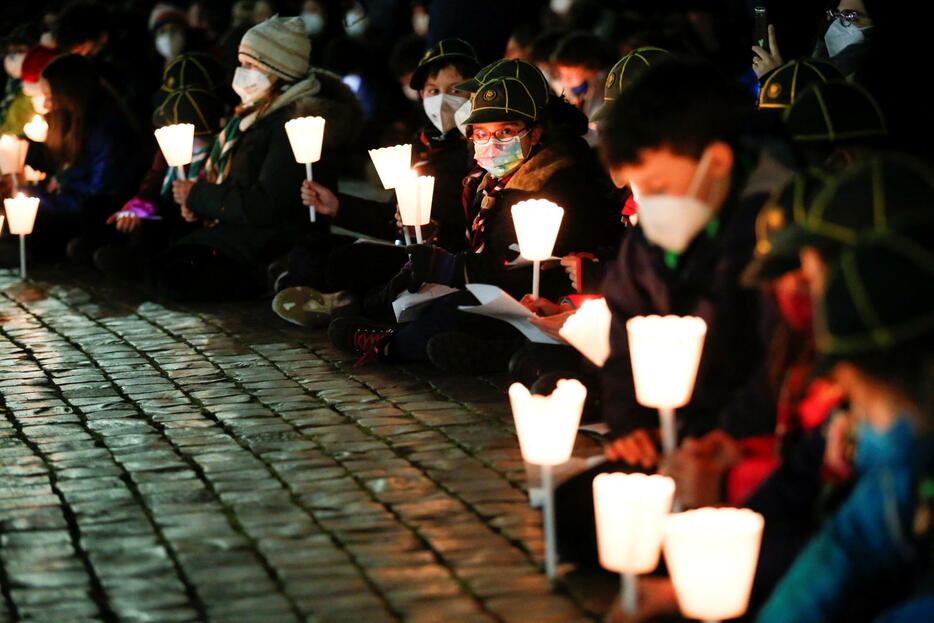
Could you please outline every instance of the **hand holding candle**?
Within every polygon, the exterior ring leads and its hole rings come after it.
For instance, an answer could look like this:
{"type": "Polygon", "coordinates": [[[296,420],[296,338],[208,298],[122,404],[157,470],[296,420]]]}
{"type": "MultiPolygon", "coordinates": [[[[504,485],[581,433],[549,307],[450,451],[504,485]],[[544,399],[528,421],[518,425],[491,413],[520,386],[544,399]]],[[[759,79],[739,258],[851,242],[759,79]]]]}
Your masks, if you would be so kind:
{"type": "Polygon", "coordinates": [[[193,155],[194,124],[173,124],[155,130],[156,139],[169,166],[178,167],[179,179],[185,179],[184,165],[191,163],[193,155]]]}
{"type": "MultiPolygon", "coordinates": [[[[313,181],[312,163],[320,160],[323,142],[323,137],[325,129],[325,118],[316,116],[311,116],[292,119],[285,123],[285,129],[291,145],[296,161],[306,166],[306,181],[313,181]]],[[[312,222],[316,222],[316,214],[314,206],[309,206],[309,215],[312,222]]]]}
{"type": "Polygon", "coordinates": [[[23,131],[28,138],[36,142],[46,142],[48,130],[48,125],[41,115],[35,114],[30,121],[24,124],[23,131]]]}
{"type": "Polygon", "coordinates": [[[550,201],[541,199],[531,199],[514,204],[511,210],[520,250],[520,255],[524,258],[533,262],[533,283],[532,294],[533,298],[538,298],[539,292],[540,262],[551,257],[558,233],[564,214],[564,209],[550,201]]]}

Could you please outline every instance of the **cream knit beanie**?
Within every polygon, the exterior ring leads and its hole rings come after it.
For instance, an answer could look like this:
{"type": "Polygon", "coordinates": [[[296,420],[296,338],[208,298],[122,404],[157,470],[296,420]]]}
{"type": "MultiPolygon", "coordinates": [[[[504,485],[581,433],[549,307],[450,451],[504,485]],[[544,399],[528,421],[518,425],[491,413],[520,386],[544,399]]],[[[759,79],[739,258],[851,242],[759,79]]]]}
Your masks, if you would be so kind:
{"type": "Polygon", "coordinates": [[[299,17],[286,18],[275,16],[250,28],[243,36],[239,46],[238,53],[247,57],[271,73],[280,76],[288,82],[296,82],[308,74],[311,43],[305,32],[303,19],[299,17]]]}

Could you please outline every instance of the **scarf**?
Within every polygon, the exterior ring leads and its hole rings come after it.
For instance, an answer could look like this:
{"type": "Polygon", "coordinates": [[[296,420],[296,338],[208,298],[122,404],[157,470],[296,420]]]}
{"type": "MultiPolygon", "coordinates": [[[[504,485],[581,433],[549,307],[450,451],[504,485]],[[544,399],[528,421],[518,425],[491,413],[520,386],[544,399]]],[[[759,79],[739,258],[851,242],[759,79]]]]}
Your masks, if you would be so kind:
{"type": "Polygon", "coordinates": [[[485,221],[496,204],[498,195],[506,186],[515,173],[511,173],[503,178],[496,178],[479,168],[480,175],[477,175],[477,170],[472,171],[465,179],[465,191],[463,197],[467,221],[471,222],[471,214],[479,198],[480,206],[472,220],[471,226],[467,232],[467,240],[472,251],[479,254],[483,252],[485,245],[482,234],[485,230],[485,221]]]}
{"type": "MultiPolygon", "coordinates": [[[[188,166],[186,173],[186,179],[191,180],[198,180],[208,155],[208,147],[205,146],[193,155],[192,161],[188,166]]],[[[178,177],[177,167],[168,167],[161,189],[161,194],[166,195],[170,193],[172,184],[178,177]]]]}
{"type": "Polygon", "coordinates": [[[204,165],[205,177],[208,182],[222,184],[229,173],[231,156],[235,146],[242,133],[247,130],[257,121],[282,108],[304,98],[316,95],[321,90],[321,83],[315,75],[316,70],[312,70],[308,77],[298,82],[285,85],[277,98],[271,102],[266,101],[241,109],[237,113],[216,136],[204,165]]]}

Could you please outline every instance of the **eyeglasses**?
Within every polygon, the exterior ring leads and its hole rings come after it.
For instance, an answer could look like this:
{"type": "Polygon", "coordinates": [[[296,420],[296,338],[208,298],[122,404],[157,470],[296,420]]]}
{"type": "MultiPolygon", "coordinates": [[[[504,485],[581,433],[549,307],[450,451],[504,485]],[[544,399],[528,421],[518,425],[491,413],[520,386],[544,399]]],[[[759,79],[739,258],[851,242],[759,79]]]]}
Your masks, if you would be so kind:
{"type": "Polygon", "coordinates": [[[518,129],[510,127],[503,127],[491,133],[481,129],[473,130],[470,136],[470,140],[476,144],[487,144],[491,139],[496,143],[506,143],[517,137],[524,137],[528,132],[530,128],[522,128],[518,129]]]}
{"type": "Polygon", "coordinates": [[[859,19],[865,17],[865,14],[856,10],[850,10],[836,11],[829,9],[825,12],[829,23],[836,19],[844,26],[849,26],[859,19]]]}

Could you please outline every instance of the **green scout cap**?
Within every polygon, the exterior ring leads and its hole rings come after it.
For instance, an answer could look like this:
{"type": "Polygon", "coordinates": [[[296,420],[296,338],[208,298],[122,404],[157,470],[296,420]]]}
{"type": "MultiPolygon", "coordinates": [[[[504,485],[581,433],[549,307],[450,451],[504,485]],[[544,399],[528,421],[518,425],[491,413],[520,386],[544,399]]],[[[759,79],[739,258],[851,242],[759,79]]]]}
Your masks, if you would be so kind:
{"type": "Polygon", "coordinates": [[[194,125],[196,135],[214,135],[219,129],[220,121],[224,108],[223,103],[213,92],[197,87],[188,87],[169,92],[162,102],[155,110],[152,117],[154,127],[183,123],[190,123],[194,125]]]}
{"type": "Polygon", "coordinates": [[[475,69],[480,67],[474,47],[467,41],[457,38],[448,38],[440,41],[431,48],[427,50],[419,62],[411,77],[409,87],[418,90],[422,89],[426,80],[432,64],[440,60],[448,61],[461,60],[472,64],[475,69]]]}
{"type": "Polygon", "coordinates": [[[590,121],[598,121],[606,118],[609,114],[613,104],[621,92],[650,66],[658,62],[671,54],[666,50],[655,47],[642,47],[632,51],[617,62],[607,75],[604,94],[604,104],[591,116],[590,121]]]}
{"type": "Polygon", "coordinates": [[[534,97],[529,88],[521,80],[514,78],[500,78],[485,83],[472,99],[471,113],[463,123],[467,125],[481,123],[516,121],[533,122],[539,118],[538,112],[545,104],[534,97]]]}
{"type": "Polygon", "coordinates": [[[829,174],[819,169],[814,168],[806,171],[797,173],[784,184],[772,193],[758,214],[755,225],[756,243],[752,259],[741,275],[741,283],[747,287],[754,287],[760,284],[777,278],[799,266],[799,258],[796,250],[790,252],[783,249],[782,238],[790,228],[802,225],[805,221],[815,196],[824,186],[830,178],[829,174]]]}
{"type": "Polygon", "coordinates": [[[811,85],[844,78],[838,69],[831,63],[813,58],[801,58],[787,63],[774,70],[766,79],[760,88],[759,99],[759,108],[786,108],[792,105],[798,96],[811,85]]]}
{"type": "MultiPolygon", "coordinates": [[[[520,59],[501,59],[479,70],[473,78],[457,85],[458,89],[473,93],[478,92],[486,82],[501,78],[514,78],[522,82],[529,90],[536,102],[540,102],[543,108],[549,100],[551,90],[547,79],[538,67],[531,63],[520,59]]],[[[543,112],[539,109],[539,115],[543,112]]]]}
{"type": "Polygon", "coordinates": [[[874,354],[931,335],[934,331],[934,258],[928,245],[934,230],[928,225],[868,238],[844,252],[830,274],[824,294],[817,307],[815,330],[816,345],[821,357],[819,366],[823,371],[847,356],[874,354]]]}
{"type": "Polygon", "coordinates": [[[855,161],[827,182],[814,198],[811,209],[807,211],[803,221],[792,225],[771,241],[775,253],[797,254],[803,246],[815,246],[826,252],[837,253],[857,243],[859,239],[868,235],[880,235],[906,224],[934,222],[934,172],[925,164],[906,155],[897,153],[879,153],[855,161]]]}
{"type": "Polygon", "coordinates": [[[194,52],[180,55],[167,65],[163,73],[161,91],[168,92],[187,87],[197,87],[207,90],[216,90],[220,85],[217,80],[222,80],[222,76],[226,75],[222,66],[215,58],[205,53],[194,52]]]}
{"type": "Polygon", "coordinates": [[[883,113],[873,97],[865,88],[844,80],[834,80],[821,84],[815,84],[802,93],[785,112],[784,122],[789,134],[794,141],[836,141],[861,138],[883,137],[888,135],[883,113]]]}

